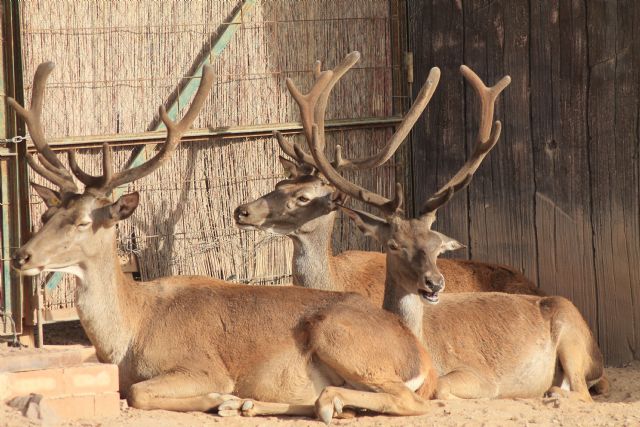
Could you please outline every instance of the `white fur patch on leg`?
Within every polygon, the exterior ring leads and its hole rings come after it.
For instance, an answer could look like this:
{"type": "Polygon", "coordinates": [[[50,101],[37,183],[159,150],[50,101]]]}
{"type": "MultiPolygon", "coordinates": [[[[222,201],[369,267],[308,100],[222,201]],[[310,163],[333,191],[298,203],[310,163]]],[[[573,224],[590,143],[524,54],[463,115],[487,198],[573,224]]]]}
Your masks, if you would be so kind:
{"type": "Polygon", "coordinates": [[[419,375],[419,376],[404,382],[404,383],[410,390],[415,392],[417,390],[424,384],[425,379],[423,375],[419,375]]]}

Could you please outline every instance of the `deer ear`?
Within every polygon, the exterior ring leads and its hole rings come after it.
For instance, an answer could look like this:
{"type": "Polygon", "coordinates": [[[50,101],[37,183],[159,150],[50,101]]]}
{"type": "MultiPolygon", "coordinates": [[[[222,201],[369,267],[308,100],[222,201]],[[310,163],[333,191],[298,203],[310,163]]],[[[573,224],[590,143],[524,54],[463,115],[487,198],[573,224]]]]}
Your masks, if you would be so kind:
{"type": "Polygon", "coordinates": [[[340,205],[340,208],[349,218],[353,220],[359,229],[367,236],[373,237],[380,242],[386,242],[389,233],[390,227],[389,223],[383,219],[362,211],[354,210],[340,205]]]}
{"type": "Polygon", "coordinates": [[[41,197],[48,208],[56,207],[60,206],[61,202],[61,196],[59,192],[53,190],[33,182],[31,182],[31,185],[38,195],[41,197]]]}
{"type": "Polygon", "coordinates": [[[279,160],[285,171],[285,175],[289,178],[296,178],[304,174],[302,167],[295,162],[288,159],[282,156],[279,156],[279,160]]]}
{"type": "Polygon", "coordinates": [[[139,195],[138,191],[133,193],[127,194],[120,197],[116,202],[109,206],[109,212],[110,218],[116,221],[122,220],[127,218],[133,214],[139,203],[139,195]]]}
{"type": "Polygon", "coordinates": [[[433,231],[439,235],[442,241],[441,248],[441,252],[452,251],[464,248],[467,246],[452,238],[445,235],[441,233],[433,231]]]}
{"type": "Polygon", "coordinates": [[[340,207],[346,203],[348,199],[348,195],[338,190],[335,190],[330,196],[330,202],[329,204],[332,211],[340,207]]]}

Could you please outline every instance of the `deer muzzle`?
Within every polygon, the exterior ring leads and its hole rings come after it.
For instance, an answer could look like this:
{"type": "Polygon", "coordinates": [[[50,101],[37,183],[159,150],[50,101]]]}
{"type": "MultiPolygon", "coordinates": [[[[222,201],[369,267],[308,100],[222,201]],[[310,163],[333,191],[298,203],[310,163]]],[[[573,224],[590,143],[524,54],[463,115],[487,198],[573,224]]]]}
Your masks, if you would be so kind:
{"type": "Polygon", "coordinates": [[[30,263],[32,260],[32,253],[28,250],[24,248],[19,248],[14,254],[12,258],[12,267],[19,272],[24,275],[36,275],[43,271],[43,267],[30,265],[30,263]]]}

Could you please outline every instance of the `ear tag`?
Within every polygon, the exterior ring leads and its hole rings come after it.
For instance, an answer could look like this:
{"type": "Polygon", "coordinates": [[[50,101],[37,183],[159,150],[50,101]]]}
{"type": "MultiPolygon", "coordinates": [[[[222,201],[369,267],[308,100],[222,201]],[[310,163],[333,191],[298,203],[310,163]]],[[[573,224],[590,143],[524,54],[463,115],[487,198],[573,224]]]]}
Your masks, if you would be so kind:
{"type": "Polygon", "coordinates": [[[61,205],[61,201],[60,199],[56,197],[52,197],[49,201],[51,207],[57,207],[61,205]]]}

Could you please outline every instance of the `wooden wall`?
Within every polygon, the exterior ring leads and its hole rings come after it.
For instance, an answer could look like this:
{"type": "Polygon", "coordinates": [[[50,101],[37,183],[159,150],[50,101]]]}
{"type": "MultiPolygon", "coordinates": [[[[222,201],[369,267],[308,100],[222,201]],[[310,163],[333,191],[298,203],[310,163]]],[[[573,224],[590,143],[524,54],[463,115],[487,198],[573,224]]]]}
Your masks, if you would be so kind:
{"type": "Polygon", "coordinates": [[[513,81],[498,101],[496,116],[503,123],[502,139],[481,167],[466,193],[460,194],[440,213],[436,228],[469,245],[467,250],[456,255],[517,266],[549,293],[570,297],[588,320],[610,365],[618,365],[640,357],[640,23],[640,0],[566,0],[491,1],[427,0],[408,2],[410,50],[414,52],[415,94],[432,66],[439,66],[443,72],[440,86],[424,118],[415,129],[413,142],[414,196],[416,207],[457,170],[471,150],[477,124],[476,96],[464,84],[457,67],[465,62],[491,85],[507,73],[513,81]]]}

